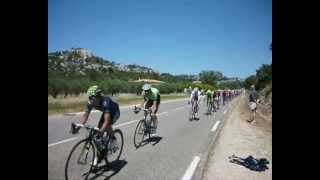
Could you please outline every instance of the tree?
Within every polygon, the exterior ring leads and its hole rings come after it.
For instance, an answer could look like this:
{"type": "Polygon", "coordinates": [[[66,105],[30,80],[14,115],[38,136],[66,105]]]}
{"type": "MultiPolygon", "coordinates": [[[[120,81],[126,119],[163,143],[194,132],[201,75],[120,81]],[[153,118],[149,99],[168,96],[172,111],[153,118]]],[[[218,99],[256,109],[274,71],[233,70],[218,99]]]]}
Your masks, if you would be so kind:
{"type": "Polygon", "coordinates": [[[255,85],[257,80],[257,77],[254,75],[250,75],[252,76],[247,77],[245,80],[243,84],[246,89],[250,89],[250,87],[251,85],[255,85]]]}
{"type": "Polygon", "coordinates": [[[272,82],[272,64],[268,65],[267,64],[263,64],[256,72],[257,72],[256,74],[257,78],[256,89],[258,90],[263,89],[271,80],[272,82]]]}
{"type": "Polygon", "coordinates": [[[201,71],[201,73],[199,73],[199,77],[200,81],[201,81],[206,84],[209,84],[216,85],[216,82],[221,79],[223,78],[223,76],[221,72],[209,70],[204,70],[206,71],[201,71]]]}
{"type": "Polygon", "coordinates": [[[219,84],[219,88],[222,89],[240,89],[242,86],[242,84],[240,80],[236,80],[234,81],[230,81],[222,82],[219,84]]]}
{"type": "Polygon", "coordinates": [[[122,82],[120,80],[116,79],[114,80],[109,80],[108,83],[108,88],[107,92],[112,94],[110,95],[113,96],[118,93],[119,93],[123,86],[122,87],[122,82]]]}
{"type": "Polygon", "coordinates": [[[54,77],[49,77],[48,80],[48,91],[50,91],[50,95],[52,95],[54,99],[55,98],[61,93],[65,93],[66,91],[65,82],[62,77],[58,76],[52,76],[54,77]]]}

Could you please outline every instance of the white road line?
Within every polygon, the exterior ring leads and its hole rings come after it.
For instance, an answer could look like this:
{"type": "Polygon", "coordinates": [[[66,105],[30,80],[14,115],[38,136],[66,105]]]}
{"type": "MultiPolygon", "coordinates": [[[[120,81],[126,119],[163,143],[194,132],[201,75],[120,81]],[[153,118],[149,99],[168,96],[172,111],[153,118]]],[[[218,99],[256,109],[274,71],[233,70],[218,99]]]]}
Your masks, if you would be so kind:
{"type": "Polygon", "coordinates": [[[71,138],[60,141],[55,143],[49,144],[48,143],[48,148],[52,146],[64,143],[78,139],[80,137],[73,137],[75,138],[71,138]]]}
{"type": "Polygon", "coordinates": [[[222,113],[224,114],[228,111],[226,110],[222,113]]]}
{"type": "MultiPolygon", "coordinates": [[[[55,143],[49,144],[48,143],[48,147],[54,146],[60,144],[64,143],[78,139],[78,137],[76,137],[74,138],[66,139],[55,143]]],[[[119,124],[114,126],[116,128],[118,128],[124,126],[140,121],[141,120],[134,120],[132,121],[131,121],[119,124]]],[[[158,116],[160,116],[164,114],[168,114],[169,112],[167,111],[165,112],[159,113],[158,116]]],[[[178,108],[172,110],[172,111],[184,108],[183,106],[178,108]]],[[[94,112],[93,110],[92,112],[94,112]]],[[[96,112],[98,112],[97,110],[96,112]]]]}
{"type": "MultiPolygon", "coordinates": [[[[75,140],[76,139],[79,137],[75,137],[77,138],[72,138],[63,140],[55,143],[49,144],[48,147],[49,147],[60,144],[75,140]]],[[[140,121],[141,120],[133,120],[131,121],[119,124],[114,126],[114,128],[118,128],[124,126],[140,121]]],[[[170,112],[161,112],[163,113],[159,113],[158,116],[162,116],[161,115],[169,113],[170,112]]]]}
{"type": "Polygon", "coordinates": [[[221,121],[217,121],[211,130],[213,132],[216,130],[220,122],[221,121]]]}
{"type": "Polygon", "coordinates": [[[158,114],[159,116],[165,114],[169,113],[167,112],[163,112],[158,114]]]}
{"type": "Polygon", "coordinates": [[[192,162],[189,166],[181,180],[191,180],[191,179],[196,168],[200,160],[200,157],[199,156],[195,156],[192,162]]]}
{"type": "Polygon", "coordinates": [[[176,111],[184,108],[185,107],[179,107],[174,109],[171,111],[176,111]]]}
{"type": "MultiPolygon", "coordinates": [[[[59,144],[66,143],[77,139],[80,137],[74,137],[76,138],[71,138],[67,139],[54,143],[48,145],[48,147],[54,146],[59,144]]],[[[139,121],[140,120],[135,120],[131,121],[119,124],[114,126],[114,128],[119,128],[119,127],[128,125],[139,121]]]]}
{"type": "Polygon", "coordinates": [[[128,125],[139,121],[141,120],[134,120],[132,121],[131,121],[119,124],[114,126],[114,128],[118,128],[119,127],[128,125]]]}
{"type": "MultiPolygon", "coordinates": [[[[183,101],[189,99],[187,98],[183,98],[179,99],[169,100],[162,102],[161,103],[161,104],[165,104],[173,102],[183,101]]],[[[65,115],[69,116],[80,115],[84,113],[85,112],[74,112],[70,113],[66,113],[62,115],[65,115]]],[[[121,109],[119,110],[123,109],[132,108],[136,105],[128,105],[124,106],[120,106],[119,108],[121,109]]],[[[92,110],[91,113],[93,113],[100,112],[98,110],[92,110]]]]}

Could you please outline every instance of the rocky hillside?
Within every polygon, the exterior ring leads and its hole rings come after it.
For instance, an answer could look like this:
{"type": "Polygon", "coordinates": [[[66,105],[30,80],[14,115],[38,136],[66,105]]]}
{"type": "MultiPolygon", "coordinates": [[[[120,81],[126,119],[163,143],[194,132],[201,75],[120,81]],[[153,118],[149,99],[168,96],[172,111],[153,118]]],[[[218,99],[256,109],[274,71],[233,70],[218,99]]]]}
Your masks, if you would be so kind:
{"type": "Polygon", "coordinates": [[[96,71],[102,73],[106,73],[116,71],[134,72],[141,73],[145,73],[158,74],[160,73],[150,68],[134,64],[125,65],[117,63],[113,61],[110,61],[94,55],[91,51],[83,48],[71,48],[73,49],[63,51],[59,51],[51,53],[48,53],[48,72],[59,72],[68,74],[70,73],[74,73],[82,75],[87,75],[91,71],[96,71]]]}
{"type": "Polygon", "coordinates": [[[260,103],[265,105],[268,106],[272,107],[272,82],[270,82],[264,89],[259,92],[259,97],[260,103]]]}

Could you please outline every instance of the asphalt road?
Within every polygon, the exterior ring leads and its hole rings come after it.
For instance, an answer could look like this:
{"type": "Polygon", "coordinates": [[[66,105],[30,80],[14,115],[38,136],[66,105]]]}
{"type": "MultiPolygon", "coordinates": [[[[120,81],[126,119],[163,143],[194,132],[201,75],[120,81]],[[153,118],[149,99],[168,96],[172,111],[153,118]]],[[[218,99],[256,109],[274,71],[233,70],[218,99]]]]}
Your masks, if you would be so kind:
{"type": "MultiPolygon", "coordinates": [[[[190,109],[186,99],[182,100],[161,103],[158,113],[158,131],[157,129],[158,142],[152,142],[137,149],[134,147],[133,140],[134,131],[139,119],[142,119],[143,113],[134,114],[131,106],[122,108],[120,119],[116,122],[115,127],[120,129],[123,133],[124,137],[124,145],[122,154],[119,161],[114,164],[114,168],[111,166],[104,171],[97,179],[133,180],[148,180],[152,179],[159,180],[166,180],[189,179],[194,176],[195,169],[202,164],[203,159],[203,155],[207,150],[209,144],[215,141],[216,134],[222,126],[226,115],[236,105],[237,97],[233,101],[225,105],[217,112],[212,115],[205,115],[206,108],[205,101],[200,104],[199,120],[188,121],[188,113],[190,109]]],[[[78,122],[80,115],[70,116],[58,115],[60,116],[48,116],[48,179],[53,180],[64,179],[64,168],[67,157],[71,149],[78,141],[84,137],[84,130],[79,135],[72,135],[68,133],[71,122],[78,122]]],[[[89,124],[96,125],[102,113],[96,112],[90,115],[89,124]]]]}

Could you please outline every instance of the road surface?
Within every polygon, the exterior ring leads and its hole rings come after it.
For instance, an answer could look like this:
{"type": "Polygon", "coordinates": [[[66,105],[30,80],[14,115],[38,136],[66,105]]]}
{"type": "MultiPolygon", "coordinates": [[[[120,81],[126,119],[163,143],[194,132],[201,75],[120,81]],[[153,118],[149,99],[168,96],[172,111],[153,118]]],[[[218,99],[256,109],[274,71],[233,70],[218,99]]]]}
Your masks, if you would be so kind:
{"type": "MultiPolygon", "coordinates": [[[[120,119],[116,122],[115,127],[119,128],[123,132],[124,138],[124,145],[122,154],[119,161],[112,167],[106,170],[96,179],[133,180],[148,180],[152,179],[157,180],[197,179],[195,171],[200,168],[206,158],[204,155],[208,150],[209,144],[215,141],[216,136],[223,124],[228,113],[237,103],[238,97],[231,102],[222,107],[220,110],[212,115],[205,115],[206,108],[204,100],[200,105],[199,120],[188,121],[188,113],[190,109],[186,99],[167,102],[161,102],[158,114],[158,126],[157,135],[161,138],[158,138],[158,142],[152,142],[137,149],[134,146],[133,141],[134,131],[139,119],[142,119],[143,113],[134,114],[132,110],[132,106],[126,107],[120,109],[121,113],[120,119]]],[[[67,157],[71,149],[78,141],[84,137],[84,132],[77,135],[72,135],[68,133],[71,122],[78,122],[80,115],[71,116],[59,115],[48,117],[48,180],[57,180],[64,179],[64,168],[67,157]]],[[[101,115],[100,111],[90,114],[89,124],[96,125],[101,115]]]]}

